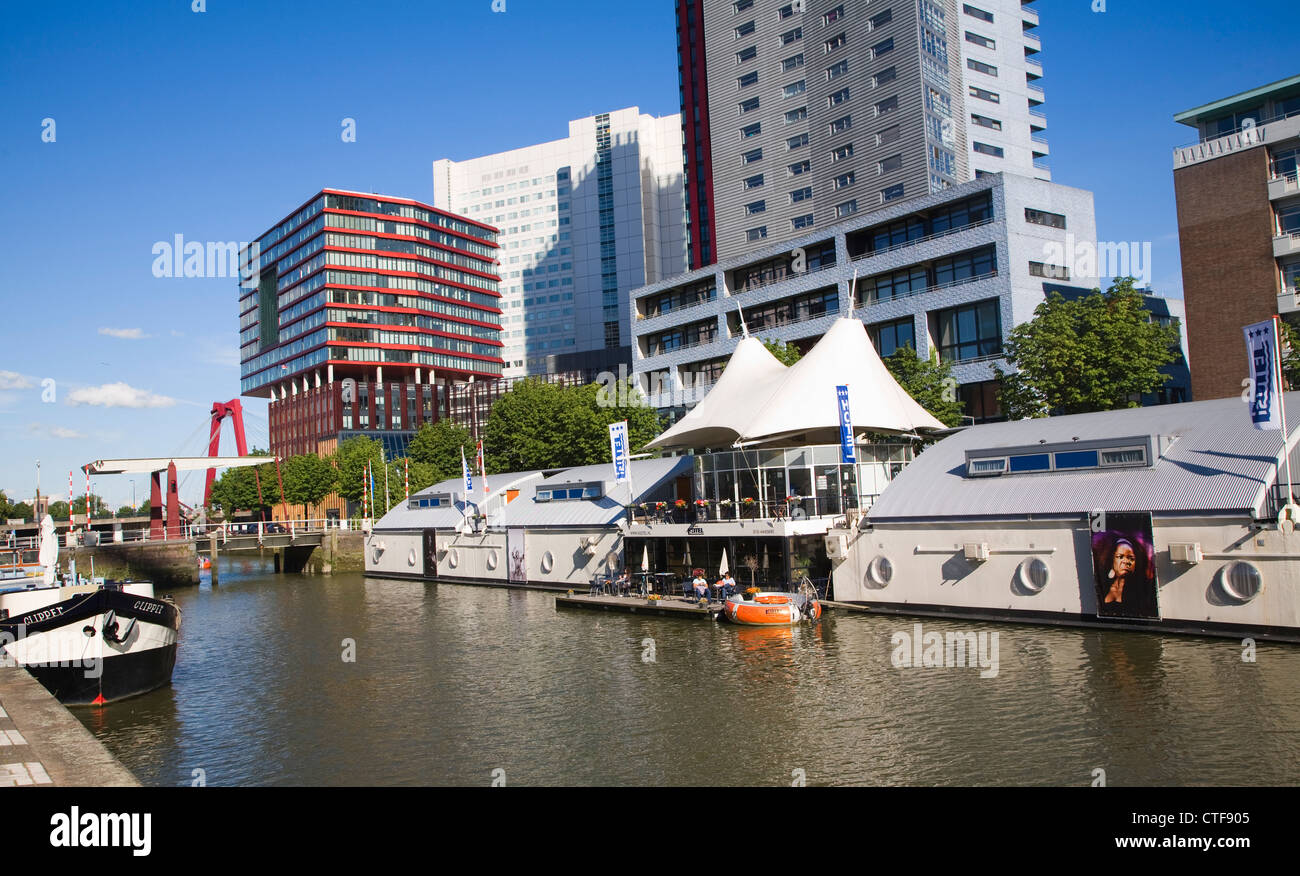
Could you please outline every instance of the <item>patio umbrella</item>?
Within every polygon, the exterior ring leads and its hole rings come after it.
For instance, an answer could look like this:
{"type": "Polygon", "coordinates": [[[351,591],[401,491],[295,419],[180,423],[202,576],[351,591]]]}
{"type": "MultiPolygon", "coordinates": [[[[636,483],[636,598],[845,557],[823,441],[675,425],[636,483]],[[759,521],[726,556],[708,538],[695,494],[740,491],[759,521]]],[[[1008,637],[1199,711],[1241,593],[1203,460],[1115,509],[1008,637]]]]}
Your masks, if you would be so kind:
{"type": "Polygon", "coordinates": [[[649,571],[648,545],[643,548],[643,555],[641,563],[641,569],[644,573],[649,571]]]}
{"type": "Polygon", "coordinates": [[[692,564],[692,560],[689,540],[688,540],[685,547],[684,564],[689,568],[692,564]]]}
{"type": "Polygon", "coordinates": [[[725,575],[729,571],[729,567],[727,559],[726,549],[725,546],[722,550],[721,559],[719,566],[719,571],[720,575],[725,575]]]}

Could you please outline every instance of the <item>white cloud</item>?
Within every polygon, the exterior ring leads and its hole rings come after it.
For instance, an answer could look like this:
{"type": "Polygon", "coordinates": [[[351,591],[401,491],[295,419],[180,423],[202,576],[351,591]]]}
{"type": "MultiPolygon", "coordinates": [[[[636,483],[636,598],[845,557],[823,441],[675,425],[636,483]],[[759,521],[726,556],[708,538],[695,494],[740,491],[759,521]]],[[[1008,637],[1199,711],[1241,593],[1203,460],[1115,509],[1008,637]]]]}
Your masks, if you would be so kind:
{"type": "Polygon", "coordinates": [[[61,426],[51,426],[39,423],[31,423],[28,427],[29,431],[36,435],[60,439],[81,439],[87,437],[84,433],[79,432],[73,429],[61,426]]]}
{"type": "Polygon", "coordinates": [[[86,387],[74,390],[67,397],[67,403],[74,406],[85,405],[109,407],[144,408],[169,407],[177,403],[175,399],[132,387],[122,381],[94,387],[86,387]]]}
{"type": "Polygon", "coordinates": [[[0,370],[0,390],[11,390],[32,388],[34,384],[30,378],[13,371],[0,370]]]}
{"type": "Polygon", "coordinates": [[[138,328],[121,328],[101,327],[98,331],[99,334],[123,339],[136,340],[148,338],[149,336],[144,334],[142,329],[138,328]]]}

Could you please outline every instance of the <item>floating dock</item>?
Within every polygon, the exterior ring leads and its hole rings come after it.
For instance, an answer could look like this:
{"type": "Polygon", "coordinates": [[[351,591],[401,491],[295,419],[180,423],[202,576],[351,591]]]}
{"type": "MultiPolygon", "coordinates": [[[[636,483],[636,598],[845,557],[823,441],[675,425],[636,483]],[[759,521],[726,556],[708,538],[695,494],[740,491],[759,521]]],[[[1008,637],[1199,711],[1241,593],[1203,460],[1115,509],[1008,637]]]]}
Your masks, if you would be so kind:
{"type": "Polygon", "coordinates": [[[22,667],[0,665],[0,787],[27,786],[98,787],[138,787],[140,783],[75,716],[22,667]]]}
{"type": "Polygon", "coordinates": [[[573,595],[556,595],[556,607],[579,608],[591,610],[690,618],[702,620],[712,620],[723,608],[722,601],[710,601],[706,607],[693,600],[689,601],[683,597],[671,596],[658,600],[651,600],[638,596],[622,596],[575,594],[573,595]]]}

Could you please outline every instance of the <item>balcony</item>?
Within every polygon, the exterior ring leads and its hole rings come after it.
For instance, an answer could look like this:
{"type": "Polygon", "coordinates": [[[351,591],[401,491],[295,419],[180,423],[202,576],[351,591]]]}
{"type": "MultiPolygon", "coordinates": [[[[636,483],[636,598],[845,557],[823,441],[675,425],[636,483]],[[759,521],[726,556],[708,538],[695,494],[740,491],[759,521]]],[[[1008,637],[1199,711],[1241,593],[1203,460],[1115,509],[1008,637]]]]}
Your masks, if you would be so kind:
{"type": "Polygon", "coordinates": [[[1296,288],[1285,289],[1277,298],[1277,313],[1280,315],[1300,311],[1300,297],[1296,288]]]}
{"type": "Polygon", "coordinates": [[[1040,78],[1043,74],[1043,68],[1041,62],[1031,57],[1025,57],[1025,63],[1030,75],[1036,75],[1040,78]]]}
{"type": "Polygon", "coordinates": [[[1041,51],[1041,39],[1035,34],[1027,30],[1023,34],[1027,50],[1031,52],[1036,52],[1041,51]]]}
{"type": "Polygon", "coordinates": [[[1275,257],[1279,258],[1291,255],[1300,254],[1300,231],[1288,233],[1284,233],[1279,235],[1274,238],[1274,253],[1275,257]]]}
{"type": "Polygon", "coordinates": [[[1269,181],[1268,188],[1270,200],[1275,200],[1300,193],[1300,181],[1295,170],[1287,174],[1272,177],[1269,181]]]}

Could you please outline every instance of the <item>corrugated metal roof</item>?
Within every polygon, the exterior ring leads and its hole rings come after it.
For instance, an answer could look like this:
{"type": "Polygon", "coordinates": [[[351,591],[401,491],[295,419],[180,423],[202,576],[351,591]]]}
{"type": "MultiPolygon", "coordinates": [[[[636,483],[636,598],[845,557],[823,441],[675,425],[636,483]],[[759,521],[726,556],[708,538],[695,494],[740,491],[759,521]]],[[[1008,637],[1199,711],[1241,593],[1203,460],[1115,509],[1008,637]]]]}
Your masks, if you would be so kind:
{"type": "MultiPolygon", "coordinates": [[[[612,463],[555,470],[488,475],[489,500],[479,502],[494,527],[502,524],[499,497],[505,489],[518,489],[521,493],[505,507],[504,525],[540,527],[612,525],[621,515],[628,494],[626,485],[615,485],[612,463]],[[597,499],[536,501],[536,489],[590,483],[602,483],[602,496],[597,499]]],[[[404,501],[376,522],[375,529],[451,529],[460,525],[466,513],[463,497],[463,481],[457,476],[412,495],[452,494],[453,506],[410,509],[404,501]]],[[[635,501],[661,487],[668,479],[693,473],[693,457],[684,456],[636,460],[630,462],[635,501]]],[[[481,496],[478,478],[475,474],[476,495],[481,496]]]]}
{"type": "MultiPolygon", "coordinates": [[[[627,484],[615,484],[612,463],[566,469],[529,484],[529,489],[508,505],[505,514],[505,526],[551,527],[558,526],[605,526],[614,524],[622,514],[628,495],[627,484]],[[583,483],[601,483],[603,496],[599,499],[565,500],[538,502],[535,497],[537,489],[583,483]]],[[[634,502],[655,491],[672,478],[692,474],[694,467],[693,456],[632,460],[630,466],[634,502]]]]}
{"type": "MultiPolygon", "coordinates": [[[[1254,430],[1246,404],[1235,398],[981,425],[961,431],[926,449],[888,485],[867,516],[874,522],[901,519],[1084,513],[1094,509],[1114,511],[1249,511],[1261,515],[1282,454],[1281,430],[1254,430]],[[1151,467],[1015,474],[978,478],[965,477],[966,451],[1132,437],[1140,434],[1174,439],[1151,467]]],[[[1287,406],[1300,421],[1300,393],[1287,393],[1287,406]]],[[[1289,422],[1292,437],[1298,429],[1289,422]]]]}

